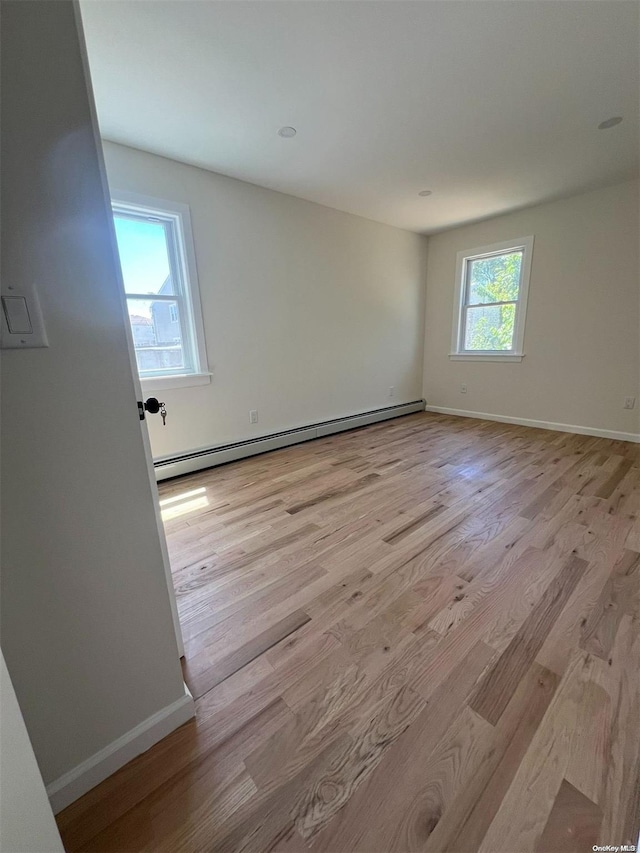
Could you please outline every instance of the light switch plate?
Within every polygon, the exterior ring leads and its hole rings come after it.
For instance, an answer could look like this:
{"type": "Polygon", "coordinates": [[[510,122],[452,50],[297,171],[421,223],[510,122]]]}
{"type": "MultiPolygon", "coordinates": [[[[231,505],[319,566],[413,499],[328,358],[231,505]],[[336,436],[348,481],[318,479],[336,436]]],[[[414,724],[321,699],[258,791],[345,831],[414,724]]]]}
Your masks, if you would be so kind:
{"type": "Polygon", "coordinates": [[[2,288],[2,309],[0,313],[1,326],[0,333],[0,347],[4,349],[16,348],[21,349],[49,347],[36,287],[32,285],[17,287],[9,285],[2,288]],[[16,322],[24,331],[11,332],[11,327],[16,328],[16,322]],[[10,324],[8,321],[8,314],[11,318],[12,310],[14,315],[10,324]],[[28,322],[23,322],[24,318],[28,318],[28,322]],[[32,331],[26,331],[30,325],[32,331]]]}

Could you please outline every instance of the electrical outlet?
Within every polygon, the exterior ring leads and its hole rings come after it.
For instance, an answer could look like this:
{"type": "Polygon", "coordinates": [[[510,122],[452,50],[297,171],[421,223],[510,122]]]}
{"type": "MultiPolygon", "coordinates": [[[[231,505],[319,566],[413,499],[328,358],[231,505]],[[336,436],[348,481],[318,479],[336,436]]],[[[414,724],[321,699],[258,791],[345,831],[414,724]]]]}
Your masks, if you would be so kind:
{"type": "Polygon", "coordinates": [[[467,393],[467,385],[466,383],[462,383],[460,387],[460,393],[465,394],[467,393]]]}
{"type": "Polygon", "coordinates": [[[395,396],[395,387],[390,385],[388,394],[389,398],[391,398],[395,396]]]}
{"type": "Polygon", "coordinates": [[[624,408],[627,409],[633,409],[635,406],[636,398],[634,397],[630,396],[625,398],[624,403],[624,408]]]}
{"type": "Polygon", "coordinates": [[[249,411],[249,415],[250,423],[253,424],[257,424],[258,422],[258,411],[256,410],[251,410],[249,411]]]}

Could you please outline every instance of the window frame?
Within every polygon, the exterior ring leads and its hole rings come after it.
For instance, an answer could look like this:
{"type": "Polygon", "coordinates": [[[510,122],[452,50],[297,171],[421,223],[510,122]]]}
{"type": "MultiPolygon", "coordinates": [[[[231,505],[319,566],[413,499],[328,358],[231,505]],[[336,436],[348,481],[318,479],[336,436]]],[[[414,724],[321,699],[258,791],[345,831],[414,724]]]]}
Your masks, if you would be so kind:
{"type": "Polygon", "coordinates": [[[165,226],[174,294],[154,294],[128,293],[123,286],[123,294],[128,317],[128,303],[129,299],[175,302],[178,307],[183,350],[189,369],[181,368],[138,373],[143,391],[149,391],[207,384],[212,380],[208,365],[194,245],[191,224],[190,209],[188,205],[121,190],[113,190],[111,194],[112,214],[136,218],[143,217],[151,221],[161,221],[165,226]]]}
{"type": "Polygon", "coordinates": [[[524,337],[534,239],[533,235],[458,252],[456,258],[454,309],[451,348],[449,356],[450,360],[512,362],[520,362],[524,357],[524,337]],[[471,261],[522,250],[519,291],[517,300],[510,300],[506,303],[485,303],[494,305],[515,304],[515,312],[513,344],[510,350],[468,350],[464,349],[465,319],[469,305],[467,301],[468,283],[468,272],[471,261]]]}

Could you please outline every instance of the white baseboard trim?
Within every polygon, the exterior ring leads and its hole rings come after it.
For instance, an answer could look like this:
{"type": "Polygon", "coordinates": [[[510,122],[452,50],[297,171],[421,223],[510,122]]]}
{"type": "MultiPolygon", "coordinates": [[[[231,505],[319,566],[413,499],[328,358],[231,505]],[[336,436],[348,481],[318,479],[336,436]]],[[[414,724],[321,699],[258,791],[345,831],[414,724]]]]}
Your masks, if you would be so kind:
{"type": "Polygon", "coordinates": [[[521,418],[481,412],[476,412],[445,407],[426,405],[426,411],[437,413],[519,425],[530,427],[599,437],[629,442],[640,443],[640,434],[601,429],[587,426],[565,424],[538,420],[521,418]]]}
{"type": "Polygon", "coordinates": [[[185,684],[185,693],[181,698],[151,716],[122,736],[47,786],[46,790],[53,810],[56,814],[136,757],[195,716],[195,707],[193,698],[185,684]]]}

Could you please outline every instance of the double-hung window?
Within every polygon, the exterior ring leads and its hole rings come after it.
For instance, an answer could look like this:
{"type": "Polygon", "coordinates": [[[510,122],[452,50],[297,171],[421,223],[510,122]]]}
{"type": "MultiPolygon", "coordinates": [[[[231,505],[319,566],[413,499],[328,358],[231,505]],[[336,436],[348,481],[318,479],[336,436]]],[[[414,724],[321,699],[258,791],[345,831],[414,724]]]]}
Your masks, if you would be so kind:
{"type": "Polygon", "coordinates": [[[209,381],[194,252],[190,223],[189,208],[185,205],[135,197],[120,192],[112,200],[113,215],[133,342],[139,374],[145,388],[167,388],[179,385],[200,384],[209,381]]]}
{"type": "Polygon", "coordinates": [[[533,236],[457,253],[456,292],[453,325],[451,359],[520,361],[523,356],[525,322],[533,240],[533,236]]]}

